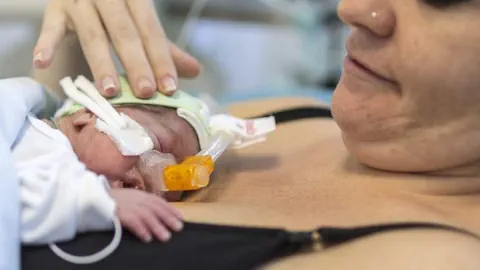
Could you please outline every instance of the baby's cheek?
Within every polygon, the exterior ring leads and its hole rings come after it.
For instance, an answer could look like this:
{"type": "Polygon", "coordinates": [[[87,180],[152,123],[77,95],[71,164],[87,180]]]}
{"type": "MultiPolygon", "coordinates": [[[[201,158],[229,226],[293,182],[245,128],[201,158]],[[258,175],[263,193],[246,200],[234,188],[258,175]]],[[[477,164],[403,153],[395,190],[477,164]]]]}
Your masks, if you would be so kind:
{"type": "Polygon", "coordinates": [[[134,166],[138,158],[134,156],[123,156],[119,151],[116,146],[111,140],[110,138],[102,134],[98,134],[85,148],[83,161],[87,167],[87,168],[99,174],[105,175],[109,179],[122,179],[128,171],[134,166]]]}

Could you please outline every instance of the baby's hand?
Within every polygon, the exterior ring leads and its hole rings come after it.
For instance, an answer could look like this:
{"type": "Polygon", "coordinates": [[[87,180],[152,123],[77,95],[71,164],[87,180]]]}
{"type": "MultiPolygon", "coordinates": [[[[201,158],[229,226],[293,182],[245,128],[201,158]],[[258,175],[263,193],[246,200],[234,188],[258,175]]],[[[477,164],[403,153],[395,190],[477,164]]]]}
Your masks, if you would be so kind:
{"type": "Polygon", "coordinates": [[[140,238],[146,242],[152,241],[152,235],[161,241],[169,241],[171,234],[167,227],[175,231],[179,231],[183,228],[183,224],[181,214],[174,208],[166,202],[163,198],[135,189],[111,189],[110,194],[117,204],[117,214],[121,223],[140,238]]]}

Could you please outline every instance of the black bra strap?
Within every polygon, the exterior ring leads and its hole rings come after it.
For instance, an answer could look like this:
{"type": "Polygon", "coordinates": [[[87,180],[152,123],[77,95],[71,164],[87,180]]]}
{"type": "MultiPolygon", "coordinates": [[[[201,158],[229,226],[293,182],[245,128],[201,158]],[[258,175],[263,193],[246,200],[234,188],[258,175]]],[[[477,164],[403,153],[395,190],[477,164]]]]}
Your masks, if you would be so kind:
{"type": "Polygon", "coordinates": [[[344,228],[334,227],[322,227],[312,232],[296,232],[290,233],[289,241],[294,244],[299,244],[305,246],[313,247],[318,246],[323,249],[327,249],[336,246],[358,239],[376,234],[387,232],[403,230],[416,230],[423,229],[449,231],[462,234],[463,235],[468,236],[480,241],[480,236],[467,230],[447,225],[432,223],[417,223],[413,222],[411,223],[397,223],[373,225],[365,226],[344,228]]]}
{"type": "Polygon", "coordinates": [[[331,110],[328,108],[317,107],[311,106],[306,106],[304,107],[300,107],[283,110],[270,112],[262,115],[256,116],[250,118],[265,117],[274,116],[277,124],[303,119],[316,118],[332,118],[331,110]]]}
{"type": "Polygon", "coordinates": [[[337,245],[363,237],[369,236],[375,234],[392,231],[405,230],[430,229],[448,231],[459,233],[476,239],[480,241],[480,236],[477,235],[469,231],[455,227],[447,225],[431,223],[394,223],[392,224],[383,224],[352,228],[345,228],[323,227],[318,229],[319,239],[320,243],[325,247],[329,247],[337,245]]]}

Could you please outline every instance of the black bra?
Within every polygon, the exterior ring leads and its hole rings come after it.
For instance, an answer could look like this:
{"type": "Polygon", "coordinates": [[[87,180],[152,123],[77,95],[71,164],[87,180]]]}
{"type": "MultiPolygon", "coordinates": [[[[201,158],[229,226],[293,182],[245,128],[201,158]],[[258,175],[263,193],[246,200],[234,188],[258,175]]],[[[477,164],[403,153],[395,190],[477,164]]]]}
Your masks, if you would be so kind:
{"type": "MultiPolygon", "coordinates": [[[[360,238],[379,233],[401,230],[414,230],[425,229],[451,231],[475,238],[480,241],[480,237],[466,230],[446,225],[431,223],[407,223],[379,224],[370,226],[345,228],[321,227],[315,230],[296,232],[273,228],[244,227],[194,223],[187,222],[182,232],[174,234],[171,240],[167,243],[153,242],[148,244],[144,244],[129,232],[125,232],[118,248],[109,256],[103,260],[93,264],[79,265],[68,263],[53,253],[48,246],[22,247],[22,270],[41,269],[58,270],[77,269],[102,270],[106,269],[121,270],[141,269],[146,270],[152,269],[173,270],[205,269],[214,270],[218,269],[233,270],[254,269],[273,260],[302,252],[327,249],[360,238]]],[[[94,253],[103,248],[111,241],[112,236],[111,232],[79,234],[75,240],[57,245],[63,250],[71,254],[82,256],[94,253]]],[[[269,113],[265,115],[275,115],[278,124],[295,120],[316,117],[331,117],[330,110],[312,107],[304,107],[269,113]]]]}

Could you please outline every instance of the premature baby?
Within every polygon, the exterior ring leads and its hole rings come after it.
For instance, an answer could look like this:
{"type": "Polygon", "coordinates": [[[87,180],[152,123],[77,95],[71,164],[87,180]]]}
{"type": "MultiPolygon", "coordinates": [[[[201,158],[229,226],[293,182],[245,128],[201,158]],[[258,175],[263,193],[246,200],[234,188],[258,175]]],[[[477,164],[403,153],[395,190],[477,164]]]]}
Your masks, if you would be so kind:
{"type": "MultiPolygon", "coordinates": [[[[161,197],[151,194],[155,188],[155,183],[146,182],[136,168],[138,156],[122,156],[110,137],[102,133],[95,128],[96,115],[76,104],[65,106],[54,119],[39,119],[32,113],[27,114],[22,129],[16,136],[15,143],[11,149],[15,169],[21,185],[21,195],[22,243],[39,244],[69,240],[78,232],[113,228],[112,221],[116,215],[123,225],[145,241],[151,241],[153,237],[166,242],[171,236],[170,230],[178,231],[182,229],[181,215],[161,197]],[[114,187],[138,187],[136,188],[116,188],[114,187]]],[[[134,100],[128,85],[124,80],[121,96],[111,101],[117,111],[125,114],[145,128],[151,137],[156,151],[172,154],[178,162],[197,153],[200,147],[198,132],[175,109],[157,105],[146,100],[134,100]]],[[[41,90],[41,86],[31,80],[23,78],[0,81],[0,90],[2,95],[32,95],[41,90]],[[9,85],[27,89],[10,89],[7,94],[5,86],[9,85]]]]}

